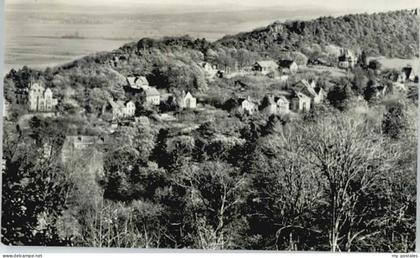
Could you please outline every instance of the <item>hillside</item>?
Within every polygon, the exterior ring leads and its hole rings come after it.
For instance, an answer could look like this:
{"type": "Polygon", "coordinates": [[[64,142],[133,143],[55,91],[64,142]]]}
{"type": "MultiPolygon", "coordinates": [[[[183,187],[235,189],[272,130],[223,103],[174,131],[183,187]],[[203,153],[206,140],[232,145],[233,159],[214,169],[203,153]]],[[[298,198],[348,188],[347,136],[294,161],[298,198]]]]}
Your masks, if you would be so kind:
{"type": "Polygon", "coordinates": [[[275,23],[263,29],[224,38],[216,42],[188,37],[166,37],[159,40],[144,38],[110,52],[101,52],[41,71],[27,67],[9,72],[3,80],[7,114],[4,118],[2,192],[2,242],[7,245],[53,246],[217,249],[408,252],[415,249],[416,191],[415,178],[417,139],[418,73],[401,62],[389,70],[371,55],[411,57],[417,49],[417,23],[409,10],[383,14],[357,15],[300,22],[275,23]],[[307,62],[318,58],[330,60],[328,64],[307,62]],[[347,48],[364,52],[359,55],[351,55],[347,48]]]}
{"type": "Polygon", "coordinates": [[[232,36],[227,36],[215,42],[210,42],[205,39],[195,39],[188,36],[180,37],[166,37],[159,40],[144,38],[136,42],[129,43],[111,52],[102,52],[81,58],[70,63],[40,71],[25,67],[19,71],[11,70],[5,77],[5,99],[12,104],[16,103],[16,90],[27,88],[30,80],[40,81],[52,90],[60,99],[61,112],[73,113],[77,110],[99,111],[109,97],[118,98],[124,97],[125,77],[134,74],[146,76],[149,81],[159,89],[178,94],[184,90],[202,94],[208,90],[215,92],[220,85],[210,85],[198,63],[205,61],[217,66],[219,69],[236,71],[253,65],[256,61],[269,58],[294,58],[298,64],[305,65],[308,60],[319,58],[335,62],[340,47],[351,48],[356,52],[365,51],[368,56],[383,55],[381,56],[413,57],[418,51],[418,21],[413,12],[407,10],[368,15],[364,14],[348,15],[336,18],[324,17],[309,21],[291,21],[283,23],[276,22],[264,28],[232,36]]]}
{"type": "Polygon", "coordinates": [[[418,36],[419,26],[418,17],[410,10],[403,10],[383,13],[347,15],[335,18],[333,17],[323,17],[309,21],[289,21],[284,23],[276,22],[271,24],[264,28],[257,29],[253,31],[231,36],[227,36],[219,40],[218,43],[225,46],[240,48],[245,48],[253,51],[273,53],[284,50],[299,50],[307,54],[315,54],[327,45],[331,44],[356,50],[364,50],[371,56],[381,55],[389,57],[399,57],[410,58],[414,56],[418,56],[418,36]]]}

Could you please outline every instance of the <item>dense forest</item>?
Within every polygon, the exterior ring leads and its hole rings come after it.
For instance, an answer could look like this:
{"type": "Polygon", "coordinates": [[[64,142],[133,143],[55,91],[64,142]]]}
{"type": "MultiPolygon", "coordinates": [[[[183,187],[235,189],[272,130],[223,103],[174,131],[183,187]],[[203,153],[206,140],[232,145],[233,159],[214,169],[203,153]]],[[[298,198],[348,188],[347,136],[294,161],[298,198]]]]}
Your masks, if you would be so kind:
{"type": "Polygon", "coordinates": [[[405,252],[415,250],[417,126],[417,84],[407,82],[408,94],[391,91],[381,94],[378,85],[393,87],[392,75],[398,74],[398,70],[382,69],[379,61],[366,61],[366,56],[384,55],[411,58],[418,54],[418,22],[410,10],[384,13],[351,15],[336,18],[326,17],[310,21],[275,23],[263,29],[224,38],[215,42],[187,37],[152,39],[144,38],[111,52],[93,54],[66,64],[40,71],[26,67],[11,71],[4,77],[4,95],[8,104],[3,136],[2,243],[9,245],[35,245],[109,247],[216,249],[359,251],[405,252]],[[236,104],[237,98],[250,97],[264,101],[272,94],[291,90],[296,81],[314,79],[326,93],[326,100],[307,112],[295,115],[245,114],[229,107],[236,104]],[[260,60],[291,58],[304,68],[284,81],[279,81],[275,75],[236,74],[231,77],[208,78],[200,63],[208,62],[225,71],[238,72],[260,60]],[[200,107],[194,110],[180,109],[176,100],[169,98],[153,108],[143,104],[143,99],[125,93],[128,75],[142,75],[162,93],[178,96],[187,90],[197,97],[200,107]],[[50,88],[58,102],[56,114],[51,116],[30,112],[17,96],[35,81],[50,88]],[[119,119],[115,131],[109,131],[112,124],[101,115],[104,106],[110,99],[131,100],[136,104],[135,118],[147,117],[140,122],[134,119],[119,119]],[[338,54],[330,50],[344,47],[363,53],[354,68],[345,70],[330,66],[322,70],[307,64],[310,59],[319,58],[336,59],[338,54]],[[63,147],[69,136],[97,137],[101,142],[62,160],[63,147]],[[170,113],[177,121],[168,122],[162,119],[161,113],[170,113]]]}
{"type": "Polygon", "coordinates": [[[288,21],[284,23],[276,22],[264,28],[255,30],[251,32],[243,33],[233,36],[226,36],[217,42],[223,45],[249,49],[247,50],[265,51],[269,53],[275,53],[284,50],[296,50],[301,51],[306,54],[320,54],[322,47],[331,44],[353,49],[354,51],[366,50],[368,55],[376,56],[381,55],[391,57],[397,57],[410,58],[414,56],[418,56],[419,51],[417,42],[419,29],[418,18],[414,15],[415,11],[408,10],[383,13],[346,15],[338,18],[330,17],[323,17],[309,21],[288,21]]]}

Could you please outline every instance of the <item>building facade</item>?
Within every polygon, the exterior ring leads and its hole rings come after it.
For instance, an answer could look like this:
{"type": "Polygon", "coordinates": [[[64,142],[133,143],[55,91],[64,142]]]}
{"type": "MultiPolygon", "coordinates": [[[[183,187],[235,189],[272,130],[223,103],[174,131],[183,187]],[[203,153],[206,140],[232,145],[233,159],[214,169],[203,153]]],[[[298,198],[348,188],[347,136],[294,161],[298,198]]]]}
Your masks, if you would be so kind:
{"type": "Polygon", "coordinates": [[[291,107],[292,111],[297,112],[306,112],[310,111],[311,105],[311,98],[308,96],[307,96],[301,92],[295,92],[291,100],[291,107]]]}
{"type": "Polygon", "coordinates": [[[143,92],[145,104],[150,105],[159,105],[160,103],[160,95],[159,91],[155,88],[150,86],[146,87],[143,87],[143,92]]]}
{"type": "Polygon", "coordinates": [[[271,60],[268,60],[264,61],[259,61],[255,63],[252,69],[254,71],[259,72],[264,75],[266,75],[272,72],[274,72],[278,70],[278,64],[275,62],[271,60]]]}
{"type": "Polygon", "coordinates": [[[28,94],[28,100],[29,110],[35,112],[49,112],[54,110],[56,105],[57,105],[57,99],[53,98],[52,90],[48,88],[46,89],[38,83],[35,83],[30,86],[28,94]]]}
{"type": "Polygon", "coordinates": [[[195,109],[197,106],[197,99],[194,97],[192,95],[189,91],[187,94],[183,94],[180,101],[179,106],[184,109],[195,109]]]}
{"type": "Polygon", "coordinates": [[[240,104],[240,111],[249,115],[251,115],[258,111],[258,105],[249,97],[246,99],[241,99],[239,100],[240,104]]]}

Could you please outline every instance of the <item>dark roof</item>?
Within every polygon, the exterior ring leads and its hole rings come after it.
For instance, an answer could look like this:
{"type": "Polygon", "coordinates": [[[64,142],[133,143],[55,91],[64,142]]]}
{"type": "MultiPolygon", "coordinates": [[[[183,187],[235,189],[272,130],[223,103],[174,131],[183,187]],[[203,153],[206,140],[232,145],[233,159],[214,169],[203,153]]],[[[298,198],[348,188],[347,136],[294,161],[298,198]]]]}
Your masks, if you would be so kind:
{"type": "Polygon", "coordinates": [[[292,60],[280,60],[279,62],[279,66],[285,68],[290,68],[290,66],[295,62],[292,60]]]}
{"type": "Polygon", "coordinates": [[[402,70],[403,73],[405,73],[406,77],[409,77],[413,70],[413,68],[411,67],[404,67],[402,70]]]}

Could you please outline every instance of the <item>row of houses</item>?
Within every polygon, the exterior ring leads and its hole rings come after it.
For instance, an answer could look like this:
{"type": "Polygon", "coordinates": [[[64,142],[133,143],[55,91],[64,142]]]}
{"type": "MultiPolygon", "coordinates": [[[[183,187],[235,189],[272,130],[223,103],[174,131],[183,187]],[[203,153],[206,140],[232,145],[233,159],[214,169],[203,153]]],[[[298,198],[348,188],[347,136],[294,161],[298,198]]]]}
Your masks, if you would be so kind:
{"type": "MultiPolygon", "coordinates": [[[[154,87],[149,85],[147,78],[143,76],[130,76],[126,78],[127,82],[127,86],[125,87],[125,91],[130,94],[140,94],[144,96],[144,104],[150,106],[155,106],[160,105],[161,101],[163,100],[162,96],[163,94],[154,87]]],[[[118,100],[113,100],[109,99],[107,105],[103,106],[102,114],[111,114],[113,120],[134,117],[136,112],[136,103],[131,100],[126,101],[118,100]]],[[[176,100],[176,101],[180,109],[195,109],[197,106],[197,99],[189,92],[183,92],[176,100]]],[[[166,99],[173,97],[172,94],[167,94],[166,99]]]]}
{"type": "MultiPolygon", "coordinates": [[[[298,72],[299,66],[295,60],[289,59],[282,59],[277,62],[273,60],[262,60],[258,61],[250,67],[244,67],[241,72],[257,72],[263,75],[267,75],[274,72],[278,72],[282,75],[294,74],[298,72]]],[[[338,67],[344,69],[353,68],[357,61],[357,57],[351,50],[342,48],[340,51],[337,62],[338,67]]],[[[207,62],[202,62],[198,64],[203,69],[205,73],[208,78],[213,78],[214,76],[223,77],[225,71],[217,69],[217,67],[207,62]]]]}
{"type": "Polygon", "coordinates": [[[241,112],[251,115],[257,112],[263,112],[270,115],[273,114],[286,114],[292,111],[297,113],[310,111],[313,106],[323,102],[326,97],[325,91],[320,87],[316,85],[315,81],[301,80],[294,85],[292,91],[277,96],[271,95],[266,96],[262,103],[251,98],[251,97],[227,100],[233,103],[237,103],[235,108],[241,112]]]}
{"type": "MultiPolygon", "coordinates": [[[[155,86],[150,86],[148,81],[146,77],[142,76],[128,76],[127,79],[129,90],[135,94],[138,93],[145,95],[145,103],[148,105],[159,105],[162,99],[163,94],[158,91],[155,86]]],[[[181,108],[192,109],[196,108],[196,98],[192,96],[191,92],[182,92],[181,96],[176,100],[181,108]]],[[[167,94],[165,95],[172,96],[172,94],[167,94]]]]}
{"type": "Polygon", "coordinates": [[[276,63],[275,61],[271,60],[265,60],[263,61],[258,61],[253,65],[252,70],[253,71],[261,73],[262,75],[266,75],[270,73],[279,71],[282,74],[293,74],[297,72],[298,70],[298,66],[296,62],[292,60],[280,60],[276,63]]]}
{"type": "Polygon", "coordinates": [[[260,60],[262,61],[257,61],[254,65],[240,69],[233,73],[229,69],[225,70],[220,69],[215,65],[211,64],[207,62],[201,62],[198,64],[200,68],[202,68],[207,79],[211,79],[215,77],[223,78],[224,77],[230,77],[234,75],[243,75],[257,72],[263,75],[266,75],[278,71],[282,74],[293,74],[298,71],[298,67],[297,63],[293,60],[280,60],[276,62],[272,60],[260,60]]]}

